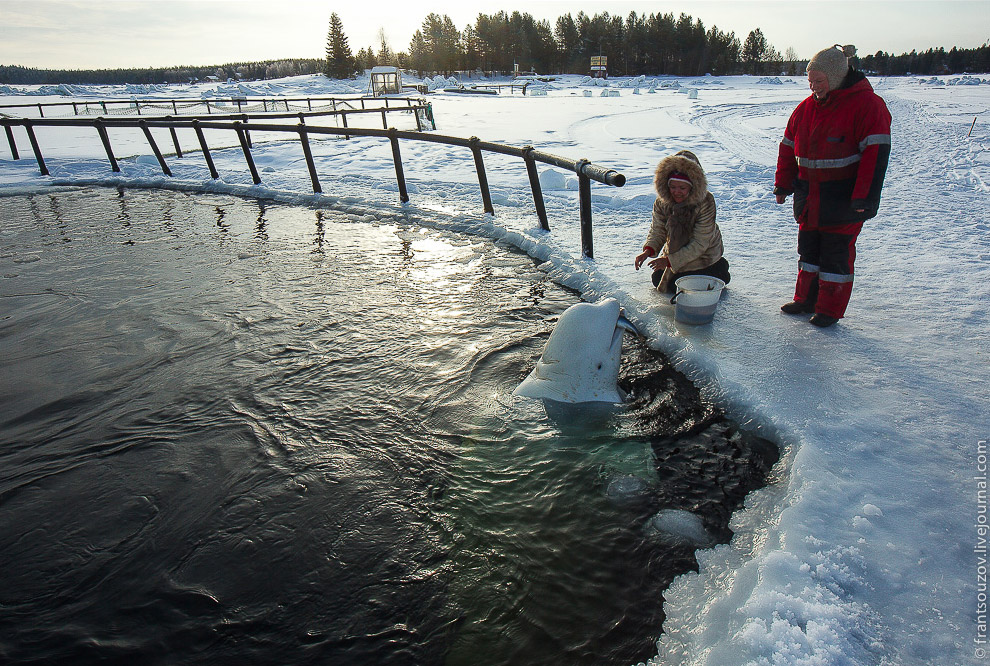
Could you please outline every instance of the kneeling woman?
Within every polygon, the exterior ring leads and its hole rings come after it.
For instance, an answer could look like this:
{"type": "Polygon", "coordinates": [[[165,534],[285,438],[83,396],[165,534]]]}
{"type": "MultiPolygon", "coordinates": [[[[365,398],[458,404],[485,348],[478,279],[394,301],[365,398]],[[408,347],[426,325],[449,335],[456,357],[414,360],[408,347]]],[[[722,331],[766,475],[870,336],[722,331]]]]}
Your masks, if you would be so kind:
{"type": "Polygon", "coordinates": [[[641,254],[636,257],[634,266],[638,271],[643,262],[652,257],[649,266],[654,270],[652,281],[660,292],[674,293],[674,280],[687,275],[706,275],[718,278],[727,284],[730,279],[727,262],[724,258],[721,232],[716,223],[716,206],[714,198],[707,188],[707,180],[696,155],[685,150],[663,159],[655,171],[654,184],[657,195],[653,208],[651,228],[641,254]]]}

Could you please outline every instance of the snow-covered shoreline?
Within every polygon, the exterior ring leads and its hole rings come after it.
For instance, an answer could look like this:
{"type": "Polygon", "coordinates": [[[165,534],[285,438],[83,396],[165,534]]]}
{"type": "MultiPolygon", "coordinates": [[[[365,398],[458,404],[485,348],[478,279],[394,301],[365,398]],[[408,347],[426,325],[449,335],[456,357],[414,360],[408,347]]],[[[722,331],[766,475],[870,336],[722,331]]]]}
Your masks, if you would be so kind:
{"type": "MultiPolygon", "coordinates": [[[[987,518],[980,445],[990,434],[987,403],[990,283],[990,137],[987,131],[990,84],[947,85],[952,77],[872,80],[894,115],[892,158],[880,212],[861,235],[856,281],[847,319],[824,332],[777,310],[790,296],[796,261],[796,230],[787,206],[776,206],[770,193],[777,145],[789,112],[808,92],[802,78],[704,77],[650,90],[649,81],[609,81],[619,97],[603,97],[579,77],[563,77],[549,84],[546,97],[430,95],[439,132],[537,148],[618,169],[628,180],[622,189],[593,186],[596,259],[581,259],[574,177],[542,168],[551,233],[538,230],[524,169],[514,160],[487,159],[496,216],[483,216],[471,156],[429,144],[402,144],[411,202],[400,206],[386,142],[327,140],[314,146],[326,194],[314,195],[295,143],[258,143],[255,154],[264,183],[252,186],[238,149],[214,154],[222,180],[211,181],[198,155],[170,161],[175,178],[164,178],[139,134],[113,139],[125,155],[121,174],[111,173],[96,134],[72,130],[41,136],[52,177],[42,178],[30,156],[14,163],[5,145],[0,146],[0,195],[77,184],[164,186],[274,198],[294,204],[341,207],[357,220],[389,218],[483,235],[518,246],[540,260],[553,279],[581,291],[587,300],[616,296],[638,328],[735,417],[788,446],[776,484],[752,494],[733,520],[734,543],[699,552],[700,573],[681,576],[668,591],[660,663],[723,664],[982,664],[980,610],[981,518],[987,518]],[[631,266],[650,221],[652,169],[660,158],[684,147],[698,153],[714,192],[733,278],[712,325],[696,328],[674,323],[672,309],[631,266]]],[[[320,76],[270,82],[261,94],[306,95],[362,92],[366,83],[327,82],[320,76]]],[[[121,88],[89,86],[73,94],[127,98],[135,92],[121,88]]],[[[171,87],[154,95],[202,95],[206,87],[171,87]]]]}

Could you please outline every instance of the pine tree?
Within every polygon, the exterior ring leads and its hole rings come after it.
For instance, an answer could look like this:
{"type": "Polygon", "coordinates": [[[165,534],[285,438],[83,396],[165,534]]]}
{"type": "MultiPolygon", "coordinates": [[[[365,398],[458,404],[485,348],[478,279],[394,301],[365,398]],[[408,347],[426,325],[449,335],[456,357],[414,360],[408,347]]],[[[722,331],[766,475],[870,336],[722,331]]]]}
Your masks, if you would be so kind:
{"type": "Polygon", "coordinates": [[[354,72],[355,60],[348,44],[348,40],[343,31],[342,23],[337,13],[331,13],[327,39],[325,75],[331,78],[341,79],[350,77],[354,72]]]}
{"type": "Polygon", "coordinates": [[[762,63],[768,60],[768,50],[771,48],[761,30],[758,28],[750,32],[743,45],[741,54],[743,62],[749,65],[751,74],[755,74],[762,73],[762,63]]]}

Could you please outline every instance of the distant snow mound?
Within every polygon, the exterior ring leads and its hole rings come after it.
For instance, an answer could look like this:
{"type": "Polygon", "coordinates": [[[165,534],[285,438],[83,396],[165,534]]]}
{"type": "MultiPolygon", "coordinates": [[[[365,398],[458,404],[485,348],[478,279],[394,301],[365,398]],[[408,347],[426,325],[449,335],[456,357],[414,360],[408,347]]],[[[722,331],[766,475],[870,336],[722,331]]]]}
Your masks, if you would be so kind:
{"type": "Polygon", "coordinates": [[[156,93],[164,93],[168,91],[167,86],[159,84],[125,84],[124,89],[127,94],[136,95],[144,95],[156,93]]]}
{"type": "Polygon", "coordinates": [[[609,87],[609,83],[606,79],[598,78],[594,78],[589,76],[585,76],[580,82],[579,85],[586,86],[609,87]]]}
{"type": "Polygon", "coordinates": [[[424,82],[430,91],[452,87],[458,87],[460,84],[456,78],[452,77],[444,77],[440,75],[434,76],[436,77],[424,79],[424,82]]]}
{"type": "Polygon", "coordinates": [[[543,191],[563,190],[567,189],[567,181],[566,177],[562,172],[551,169],[546,169],[541,173],[539,178],[541,187],[543,191]]]}
{"type": "Polygon", "coordinates": [[[66,96],[85,96],[90,93],[83,87],[66,84],[58,85],[42,85],[36,91],[27,93],[33,95],[51,96],[55,95],[66,96]]]}
{"type": "Polygon", "coordinates": [[[941,80],[936,77],[931,77],[930,79],[920,78],[918,81],[919,84],[924,85],[945,86],[945,82],[941,80]]]}
{"type": "Polygon", "coordinates": [[[757,84],[776,85],[781,85],[783,84],[782,80],[778,77],[761,77],[757,82],[757,84]]]}
{"type": "Polygon", "coordinates": [[[951,86],[956,85],[979,85],[988,83],[988,80],[972,76],[962,76],[964,77],[954,78],[947,81],[946,84],[951,86]]]}

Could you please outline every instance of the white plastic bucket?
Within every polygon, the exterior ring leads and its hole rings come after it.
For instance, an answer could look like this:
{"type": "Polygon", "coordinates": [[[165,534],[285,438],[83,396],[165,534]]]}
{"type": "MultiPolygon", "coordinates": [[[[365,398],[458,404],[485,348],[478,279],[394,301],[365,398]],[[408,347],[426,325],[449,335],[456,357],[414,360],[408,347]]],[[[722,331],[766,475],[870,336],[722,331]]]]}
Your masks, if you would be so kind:
{"type": "Polygon", "coordinates": [[[675,319],[683,323],[698,325],[712,322],[725,283],[718,278],[701,275],[681,277],[674,282],[677,292],[670,302],[675,305],[675,319]]]}

